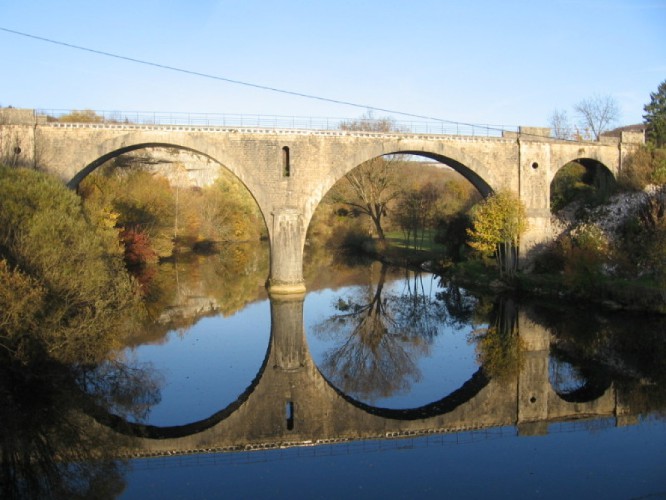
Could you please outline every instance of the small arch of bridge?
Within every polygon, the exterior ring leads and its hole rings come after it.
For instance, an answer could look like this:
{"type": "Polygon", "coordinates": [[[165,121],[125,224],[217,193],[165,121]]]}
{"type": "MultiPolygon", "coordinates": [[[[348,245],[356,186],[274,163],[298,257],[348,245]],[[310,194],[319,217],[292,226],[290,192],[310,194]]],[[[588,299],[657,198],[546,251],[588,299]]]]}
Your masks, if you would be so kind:
{"type": "Polygon", "coordinates": [[[589,172],[591,172],[595,169],[599,169],[610,176],[617,181],[617,170],[610,167],[598,159],[589,157],[573,157],[558,165],[551,170],[548,184],[551,186],[558,173],[567,165],[571,163],[577,163],[581,165],[589,172]]]}
{"type": "MultiPolygon", "coordinates": [[[[613,193],[617,185],[617,178],[613,170],[597,159],[584,157],[573,159],[553,170],[551,179],[547,186],[549,197],[551,211],[556,211],[563,208],[561,203],[557,206],[553,206],[554,197],[558,195],[553,189],[559,182],[559,196],[562,196],[562,186],[558,179],[562,180],[568,175],[570,175],[577,171],[568,170],[565,174],[565,167],[569,166],[572,167],[579,166],[584,168],[585,173],[578,177],[580,170],[576,173],[576,179],[590,188],[593,195],[599,199],[603,199],[613,193]]],[[[568,200],[567,204],[572,200],[568,200]]]]}

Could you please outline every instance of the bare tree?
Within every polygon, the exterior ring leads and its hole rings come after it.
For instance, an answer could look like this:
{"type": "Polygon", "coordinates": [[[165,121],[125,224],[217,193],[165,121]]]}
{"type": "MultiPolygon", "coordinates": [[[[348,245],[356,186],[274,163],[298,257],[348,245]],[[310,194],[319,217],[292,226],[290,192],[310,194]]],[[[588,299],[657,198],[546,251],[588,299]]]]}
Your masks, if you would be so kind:
{"type": "Polygon", "coordinates": [[[599,140],[600,135],[619,119],[619,107],[617,102],[612,96],[602,96],[596,95],[592,97],[581,101],[573,107],[579,115],[581,130],[588,130],[595,140],[599,140]]]}
{"type": "MultiPolygon", "coordinates": [[[[387,155],[369,160],[360,165],[345,176],[347,182],[345,186],[337,186],[333,198],[336,202],[346,204],[361,213],[369,216],[373,223],[378,238],[383,241],[385,236],[381,221],[387,212],[387,206],[400,195],[402,187],[397,176],[397,170],[404,158],[400,155],[387,155]]],[[[341,123],[339,129],[349,131],[359,131],[382,132],[401,131],[392,118],[387,117],[378,119],[373,117],[372,113],[368,112],[359,119],[341,123]]]]}
{"type": "Polygon", "coordinates": [[[360,118],[341,122],[339,125],[339,129],[347,131],[359,131],[380,132],[384,133],[393,132],[406,132],[403,128],[397,125],[394,119],[390,117],[382,117],[376,119],[371,109],[364,114],[360,118]]]}
{"type": "Polygon", "coordinates": [[[557,139],[570,139],[572,135],[572,130],[566,110],[555,109],[549,119],[549,123],[551,128],[552,136],[557,139]]]}

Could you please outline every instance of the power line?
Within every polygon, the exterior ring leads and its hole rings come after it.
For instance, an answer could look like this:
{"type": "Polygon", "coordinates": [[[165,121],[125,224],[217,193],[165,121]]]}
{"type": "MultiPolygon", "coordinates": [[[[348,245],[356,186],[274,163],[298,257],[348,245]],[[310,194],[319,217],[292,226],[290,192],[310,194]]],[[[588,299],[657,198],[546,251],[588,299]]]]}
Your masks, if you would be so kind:
{"type": "Polygon", "coordinates": [[[6,28],[0,26],[0,30],[12,34],[95,54],[176,72],[239,85],[298,97],[369,110],[444,123],[479,128],[501,132],[504,129],[483,125],[479,125],[442,119],[434,117],[360,104],[342,100],[318,96],[310,94],[277,88],[266,85],[257,84],[196,71],[153,62],[90,48],[35,35],[6,28]]]}

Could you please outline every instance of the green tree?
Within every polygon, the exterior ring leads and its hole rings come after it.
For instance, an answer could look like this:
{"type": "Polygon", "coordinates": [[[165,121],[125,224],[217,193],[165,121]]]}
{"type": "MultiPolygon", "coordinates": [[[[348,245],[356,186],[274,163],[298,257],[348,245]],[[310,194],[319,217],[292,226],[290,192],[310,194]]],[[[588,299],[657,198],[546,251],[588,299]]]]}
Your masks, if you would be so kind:
{"type": "Polygon", "coordinates": [[[643,117],[647,126],[647,136],[649,141],[655,146],[659,148],[666,146],[666,79],[659,86],[656,92],[650,94],[650,102],[644,106],[645,113],[643,117]]]}
{"type": "Polygon", "coordinates": [[[434,241],[445,246],[448,256],[455,262],[460,262],[463,258],[465,246],[467,239],[467,232],[472,226],[470,215],[466,212],[462,211],[441,217],[438,221],[434,241]]]}
{"type": "Polygon", "coordinates": [[[499,271],[501,276],[513,276],[517,268],[519,238],[526,230],[528,226],[526,214],[524,206],[514,193],[504,191],[491,195],[474,208],[472,216],[473,228],[467,230],[470,239],[469,245],[483,254],[495,256],[499,271]]]}
{"type": "Polygon", "coordinates": [[[415,248],[421,248],[425,239],[426,231],[432,224],[435,206],[439,194],[437,188],[431,183],[427,183],[419,188],[415,188],[404,190],[401,194],[400,201],[397,208],[397,214],[396,218],[401,228],[405,234],[408,244],[413,237],[413,243],[415,248]]]}

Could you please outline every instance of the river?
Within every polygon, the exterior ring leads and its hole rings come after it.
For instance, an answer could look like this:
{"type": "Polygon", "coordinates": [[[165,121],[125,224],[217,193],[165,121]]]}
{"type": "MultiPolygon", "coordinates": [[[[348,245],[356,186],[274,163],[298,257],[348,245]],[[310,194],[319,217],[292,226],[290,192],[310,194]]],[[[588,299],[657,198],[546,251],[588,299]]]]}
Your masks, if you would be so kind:
{"type": "Polygon", "coordinates": [[[43,432],[45,465],[2,477],[33,478],[38,482],[54,481],[56,496],[81,489],[96,498],[214,498],[309,497],[428,498],[433,497],[622,498],[666,496],[666,342],[666,319],[606,312],[582,305],[525,302],[511,297],[475,294],[433,274],[386,267],[376,262],[310,264],[306,271],[308,292],[305,296],[268,298],[263,287],[265,265],[244,265],[245,273],[238,278],[215,257],[163,264],[151,310],[152,324],[136,335],[106,363],[83,370],[75,385],[90,398],[52,389],[48,398],[67,398],[56,404],[48,432],[43,432]]]}

